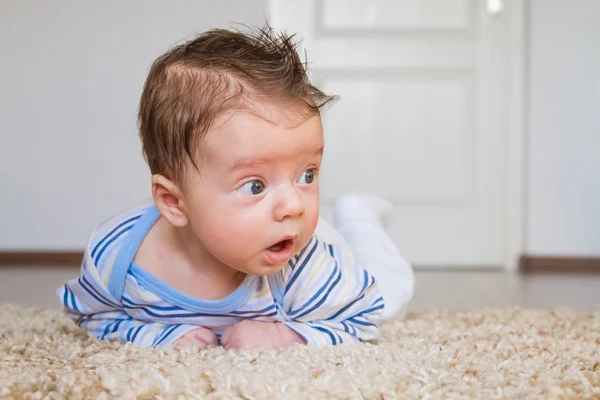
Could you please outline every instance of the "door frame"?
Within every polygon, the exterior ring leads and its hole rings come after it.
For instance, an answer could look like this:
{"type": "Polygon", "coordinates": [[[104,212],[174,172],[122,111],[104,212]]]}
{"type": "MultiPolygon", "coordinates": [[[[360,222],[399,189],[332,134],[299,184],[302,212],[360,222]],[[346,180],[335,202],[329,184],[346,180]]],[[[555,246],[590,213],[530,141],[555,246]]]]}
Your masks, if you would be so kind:
{"type": "Polygon", "coordinates": [[[529,0],[507,0],[503,12],[508,21],[508,61],[509,69],[507,107],[508,118],[507,147],[506,194],[506,223],[504,231],[505,243],[505,261],[504,270],[513,272],[518,269],[519,260],[525,248],[527,227],[526,226],[526,189],[527,181],[526,177],[527,145],[527,137],[526,126],[528,111],[527,95],[528,77],[527,73],[529,50],[528,46],[529,0]]]}

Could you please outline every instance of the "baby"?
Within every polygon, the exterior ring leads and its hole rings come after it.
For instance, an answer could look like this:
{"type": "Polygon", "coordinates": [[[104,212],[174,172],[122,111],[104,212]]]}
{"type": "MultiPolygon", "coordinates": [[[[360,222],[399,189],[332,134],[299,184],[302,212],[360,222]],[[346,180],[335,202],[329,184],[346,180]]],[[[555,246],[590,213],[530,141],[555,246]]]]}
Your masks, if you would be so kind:
{"type": "Polygon", "coordinates": [[[172,344],[183,347],[201,347],[220,344],[227,348],[283,349],[298,343],[317,347],[377,339],[380,321],[396,316],[413,295],[413,272],[384,230],[392,208],[386,201],[370,195],[350,194],[338,198],[334,212],[334,228],[319,218],[319,174],[324,145],[320,109],[334,98],[311,85],[291,37],[264,28],[252,33],[212,30],[173,48],[153,62],[142,93],[139,112],[139,127],[144,153],[152,174],[152,198],[96,226],[86,247],[79,277],[62,285],[57,293],[69,317],[94,337],[155,347],[172,344]]]}

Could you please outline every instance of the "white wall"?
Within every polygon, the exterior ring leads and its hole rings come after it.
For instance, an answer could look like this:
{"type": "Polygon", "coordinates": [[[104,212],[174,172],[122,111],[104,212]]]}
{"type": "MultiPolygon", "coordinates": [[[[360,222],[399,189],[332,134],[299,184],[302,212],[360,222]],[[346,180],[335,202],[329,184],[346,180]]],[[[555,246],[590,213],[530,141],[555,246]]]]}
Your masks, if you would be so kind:
{"type": "Polygon", "coordinates": [[[527,250],[530,254],[580,256],[600,256],[600,0],[530,0],[530,115],[528,127],[530,137],[528,157],[528,217],[527,250]]]}
{"type": "Polygon", "coordinates": [[[152,61],[173,44],[198,32],[215,27],[226,27],[233,23],[255,24],[264,20],[268,13],[267,0],[175,0],[128,0],[92,1],[67,0],[39,1],[7,0],[0,2],[0,153],[0,250],[25,249],[79,250],[84,246],[92,226],[116,212],[150,195],[149,174],[141,153],[136,127],[136,112],[145,76],[152,61]]]}

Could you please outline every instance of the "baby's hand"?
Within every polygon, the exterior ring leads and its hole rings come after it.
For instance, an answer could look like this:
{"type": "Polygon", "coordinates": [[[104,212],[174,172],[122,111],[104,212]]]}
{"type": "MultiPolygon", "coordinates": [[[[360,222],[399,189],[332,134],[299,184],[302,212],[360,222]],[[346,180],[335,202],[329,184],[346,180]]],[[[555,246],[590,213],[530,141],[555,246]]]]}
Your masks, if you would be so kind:
{"type": "Polygon", "coordinates": [[[210,330],[206,328],[200,327],[188,332],[175,341],[174,344],[175,347],[184,348],[196,348],[194,347],[202,348],[206,347],[210,345],[217,345],[218,341],[216,335],[210,330]]]}
{"type": "Polygon", "coordinates": [[[294,331],[282,323],[276,322],[264,322],[249,320],[244,320],[239,323],[228,327],[224,332],[221,338],[221,344],[226,350],[233,349],[239,350],[246,346],[253,349],[260,350],[283,349],[291,346],[296,343],[305,344],[305,340],[294,331]]]}

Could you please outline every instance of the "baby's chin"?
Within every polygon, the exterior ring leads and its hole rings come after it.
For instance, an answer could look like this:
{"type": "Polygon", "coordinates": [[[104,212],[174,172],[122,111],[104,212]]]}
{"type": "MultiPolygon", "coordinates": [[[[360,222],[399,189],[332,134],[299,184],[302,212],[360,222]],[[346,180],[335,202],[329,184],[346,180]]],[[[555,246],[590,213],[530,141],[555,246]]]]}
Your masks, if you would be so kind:
{"type": "Polygon", "coordinates": [[[284,268],[287,262],[282,264],[263,264],[251,267],[244,271],[245,273],[257,276],[266,276],[274,274],[280,272],[284,268]]]}
{"type": "Polygon", "coordinates": [[[298,252],[293,252],[291,257],[283,261],[276,263],[270,262],[266,259],[264,252],[253,261],[248,263],[245,272],[252,275],[259,276],[266,276],[274,274],[280,272],[289,262],[292,259],[296,256],[298,252]]]}

